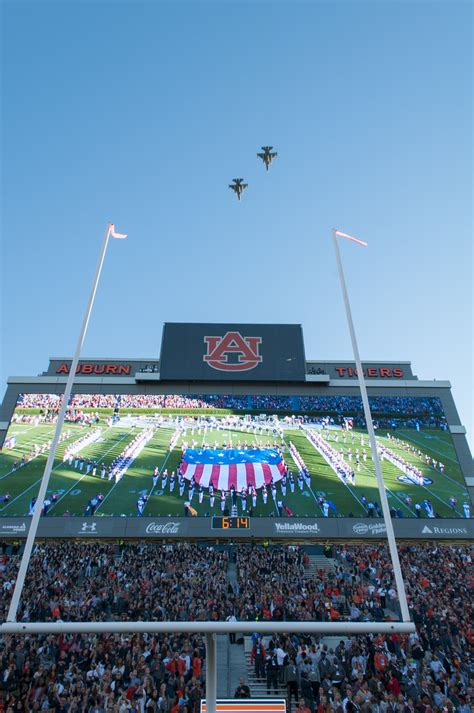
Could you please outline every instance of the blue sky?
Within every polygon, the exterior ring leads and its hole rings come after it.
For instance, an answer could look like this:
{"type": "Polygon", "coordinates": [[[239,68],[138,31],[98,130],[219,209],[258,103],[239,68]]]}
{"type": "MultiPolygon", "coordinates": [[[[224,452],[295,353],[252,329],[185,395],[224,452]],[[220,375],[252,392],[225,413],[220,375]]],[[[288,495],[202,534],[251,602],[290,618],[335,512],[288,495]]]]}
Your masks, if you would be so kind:
{"type": "Polygon", "coordinates": [[[158,356],[163,321],[302,322],[308,358],[350,359],[351,352],[329,231],[335,225],[370,242],[368,250],[342,246],[362,358],[412,360],[414,372],[422,378],[450,379],[463,422],[472,434],[472,102],[471,81],[472,5],[468,2],[152,2],[3,2],[2,315],[1,384],[10,375],[39,374],[50,356],[73,352],[105,225],[111,219],[130,239],[111,243],[84,352],[85,356],[158,356]],[[254,156],[262,144],[273,144],[280,154],[268,174],[254,156]],[[240,205],[226,185],[237,175],[250,185],[240,205]]]}

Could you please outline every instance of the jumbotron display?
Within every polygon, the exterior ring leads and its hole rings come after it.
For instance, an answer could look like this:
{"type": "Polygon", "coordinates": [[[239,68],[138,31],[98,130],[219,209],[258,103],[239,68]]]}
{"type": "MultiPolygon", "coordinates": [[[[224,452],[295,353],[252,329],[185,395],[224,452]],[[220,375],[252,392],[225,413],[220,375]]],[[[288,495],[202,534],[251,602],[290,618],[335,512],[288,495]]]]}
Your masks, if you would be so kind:
{"type": "MultiPolygon", "coordinates": [[[[49,516],[201,516],[225,518],[272,517],[378,517],[382,514],[370,447],[359,396],[159,395],[126,395],[80,394],[71,398],[42,514],[49,516]]],[[[377,396],[370,399],[385,482],[393,518],[470,517],[470,500],[439,398],[377,396]]],[[[0,457],[0,515],[12,517],[31,515],[50,446],[62,397],[49,394],[21,394],[0,457]]]]}

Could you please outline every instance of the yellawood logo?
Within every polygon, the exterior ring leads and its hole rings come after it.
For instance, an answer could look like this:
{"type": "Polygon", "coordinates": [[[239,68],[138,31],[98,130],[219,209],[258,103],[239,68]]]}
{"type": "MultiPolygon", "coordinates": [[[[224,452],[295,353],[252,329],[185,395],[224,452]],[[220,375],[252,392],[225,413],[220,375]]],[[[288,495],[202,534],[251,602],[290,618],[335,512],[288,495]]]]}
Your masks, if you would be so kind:
{"type": "Polygon", "coordinates": [[[318,533],[320,529],[317,523],[312,524],[300,522],[294,523],[279,523],[275,522],[275,527],[278,532],[289,532],[293,533],[297,532],[318,533]]]}

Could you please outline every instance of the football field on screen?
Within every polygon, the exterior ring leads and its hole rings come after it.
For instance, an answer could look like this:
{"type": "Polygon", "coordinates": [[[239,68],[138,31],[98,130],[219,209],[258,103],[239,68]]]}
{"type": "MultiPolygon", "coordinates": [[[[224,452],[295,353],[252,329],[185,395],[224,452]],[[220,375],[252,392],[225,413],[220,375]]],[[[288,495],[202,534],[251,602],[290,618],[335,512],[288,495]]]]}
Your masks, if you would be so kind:
{"type": "MultiPolygon", "coordinates": [[[[102,463],[108,467],[142,429],[123,418],[111,426],[102,415],[97,426],[101,428],[100,438],[81,449],[80,455],[85,461],[82,471],[62,459],[65,449],[90,431],[92,427],[67,423],[63,429],[63,439],[58,447],[47,494],[54,499],[47,516],[84,516],[89,500],[101,494],[103,498],[95,516],[137,516],[137,500],[144,495],[148,496],[143,516],[184,516],[184,502],[190,498],[187,485],[181,498],[177,481],[171,493],[169,477],[165,484],[161,475],[154,487],[152,476],[154,469],[176,471],[182,456],[182,442],[195,439],[197,449],[207,443],[212,448],[220,448],[231,443],[235,446],[260,441],[263,448],[273,448],[274,436],[271,428],[256,436],[236,427],[220,427],[192,434],[190,428],[181,433],[172,451],[169,445],[177,429],[172,418],[153,430],[152,436],[118,482],[100,477],[102,463]],[[97,463],[97,474],[86,473],[87,459],[97,463]]],[[[267,503],[263,502],[261,491],[257,491],[257,505],[252,513],[256,516],[278,515],[276,501],[281,500],[289,515],[322,517],[321,497],[332,503],[328,516],[367,515],[366,501],[380,502],[366,432],[355,429],[351,432],[331,428],[328,443],[335,450],[368,452],[365,462],[361,456],[359,469],[351,462],[355,472],[355,485],[343,482],[307,437],[305,431],[294,427],[284,429],[284,460],[296,477],[297,468],[288,448],[290,440],[310,472],[310,479],[300,488],[295,477],[294,493],[288,485],[285,496],[277,483],[277,498],[273,500],[269,488],[267,503]]],[[[400,428],[395,431],[377,433],[377,440],[393,453],[419,468],[429,484],[415,485],[405,478],[401,470],[386,459],[381,464],[390,506],[404,517],[416,517],[415,504],[428,498],[437,514],[444,517],[463,517],[462,504],[468,497],[450,434],[442,429],[421,430],[400,428]],[[444,473],[432,463],[444,463],[444,473]],[[458,501],[453,505],[448,502],[451,496],[458,501]]],[[[54,424],[30,424],[12,423],[7,436],[16,438],[14,447],[0,452],[0,516],[24,516],[28,514],[32,499],[37,495],[54,431],[54,424]],[[30,457],[36,446],[37,455],[21,466],[22,456],[30,457]]],[[[200,516],[222,513],[217,491],[213,508],[206,488],[201,503],[196,487],[191,504],[200,516]]],[[[242,501],[237,497],[238,513],[242,514],[242,501]]],[[[247,497],[247,512],[252,500],[247,497]]],[[[312,430],[322,433],[315,425],[312,430]]]]}

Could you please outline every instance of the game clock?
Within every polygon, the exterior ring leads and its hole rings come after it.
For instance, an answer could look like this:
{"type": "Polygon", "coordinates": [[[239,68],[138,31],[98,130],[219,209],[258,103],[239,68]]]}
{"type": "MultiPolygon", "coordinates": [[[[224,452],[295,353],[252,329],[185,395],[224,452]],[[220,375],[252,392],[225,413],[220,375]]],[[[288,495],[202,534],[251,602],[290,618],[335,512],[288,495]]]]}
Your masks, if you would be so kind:
{"type": "Polygon", "coordinates": [[[214,516],[212,519],[212,529],[249,529],[250,526],[249,517],[239,516],[214,516]]]}

